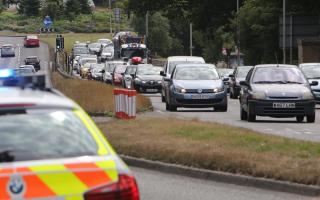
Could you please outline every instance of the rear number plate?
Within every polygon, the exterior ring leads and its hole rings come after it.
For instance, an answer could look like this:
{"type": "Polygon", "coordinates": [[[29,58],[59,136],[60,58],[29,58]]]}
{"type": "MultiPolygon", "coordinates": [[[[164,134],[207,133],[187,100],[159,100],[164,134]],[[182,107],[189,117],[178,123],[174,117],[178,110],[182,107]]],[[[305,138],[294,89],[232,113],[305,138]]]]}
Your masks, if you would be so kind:
{"type": "Polygon", "coordinates": [[[191,98],[194,99],[209,99],[209,95],[200,94],[198,95],[191,95],[191,98]]]}
{"type": "Polygon", "coordinates": [[[146,89],[146,92],[158,92],[158,89],[146,89]]]}
{"type": "Polygon", "coordinates": [[[295,108],[296,107],[295,103],[288,103],[276,102],[274,103],[273,104],[273,108],[295,108]]]}

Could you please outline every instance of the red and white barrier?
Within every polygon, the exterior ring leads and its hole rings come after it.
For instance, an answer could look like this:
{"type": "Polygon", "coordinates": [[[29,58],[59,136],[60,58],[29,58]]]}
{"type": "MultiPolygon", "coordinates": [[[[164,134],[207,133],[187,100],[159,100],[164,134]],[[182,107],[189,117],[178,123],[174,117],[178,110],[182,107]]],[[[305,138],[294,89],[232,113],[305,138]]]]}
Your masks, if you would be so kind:
{"type": "Polygon", "coordinates": [[[115,107],[116,117],[120,119],[135,119],[136,117],[136,97],[137,93],[135,90],[131,90],[116,88],[115,90],[114,88],[115,103],[115,107]]]}

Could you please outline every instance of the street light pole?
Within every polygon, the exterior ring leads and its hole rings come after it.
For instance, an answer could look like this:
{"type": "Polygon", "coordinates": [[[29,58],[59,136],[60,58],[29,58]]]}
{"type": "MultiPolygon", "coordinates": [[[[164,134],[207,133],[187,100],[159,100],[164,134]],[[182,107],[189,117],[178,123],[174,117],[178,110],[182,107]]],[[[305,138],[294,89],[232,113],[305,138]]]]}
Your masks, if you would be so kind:
{"type": "Polygon", "coordinates": [[[283,0],[283,64],[287,63],[286,62],[286,0],[283,0]]]}
{"type": "Polygon", "coordinates": [[[239,15],[239,0],[237,0],[237,65],[240,66],[240,30],[239,15]]]}
{"type": "Polygon", "coordinates": [[[109,4],[110,16],[110,33],[112,33],[112,11],[111,0],[109,0],[109,4]]]}

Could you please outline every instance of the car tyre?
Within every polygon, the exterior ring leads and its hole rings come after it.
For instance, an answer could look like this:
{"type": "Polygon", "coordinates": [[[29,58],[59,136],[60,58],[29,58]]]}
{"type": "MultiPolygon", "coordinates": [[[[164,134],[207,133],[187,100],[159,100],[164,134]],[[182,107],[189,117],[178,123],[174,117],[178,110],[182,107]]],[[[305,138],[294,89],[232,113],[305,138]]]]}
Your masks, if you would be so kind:
{"type": "Polygon", "coordinates": [[[296,116],[296,118],[297,122],[301,122],[299,123],[303,122],[304,118],[304,116],[303,115],[300,115],[296,116]]]}
{"type": "Polygon", "coordinates": [[[230,98],[233,99],[234,99],[234,95],[233,90],[230,89],[230,93],[228,94],[230,94],[230,98]]]}
{"type": "Polygon", "coordinates": [[[240,106],[240,116],[241,120],[247,120],[248,119],[248,115],[246,111],[241,107],[243,106],[240,106]]]}
{"type": "Polygon", "coordinates": [[[306,116],[308,124],[309,123],[314,123],[315,121],[315,114],[311,114],[313,115],[308,115],[306,116]]]}
{"type": "Polygon", "coordinates": [[[251,122],[255,122],[256,120],[256,115],[252,110],[251,106],[249,105],[248,104],[247,118],[248,121],[251,122]]]}
{"type": "Polygon", "coordinates": [[[162,102],[166,102],[166,100],[162,93],[161,94],[161,98],[162,102]]]}

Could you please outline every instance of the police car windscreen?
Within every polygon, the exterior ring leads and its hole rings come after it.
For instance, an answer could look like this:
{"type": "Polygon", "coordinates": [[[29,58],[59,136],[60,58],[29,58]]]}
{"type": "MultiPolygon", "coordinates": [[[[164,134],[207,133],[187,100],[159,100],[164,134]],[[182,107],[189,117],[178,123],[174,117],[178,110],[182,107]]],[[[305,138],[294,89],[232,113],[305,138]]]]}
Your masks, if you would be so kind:
{"type": "Polygon", "coordinates": [[[97,144],[85,126],[73,111],[65,110],[37,110],[39,109],[25,110],[13,109],[5,110],[1,107],[0,112],[0,162],[6,162],[32,160],[51,159],[83,156],[88,155],[97,155],[97,144]]]}

